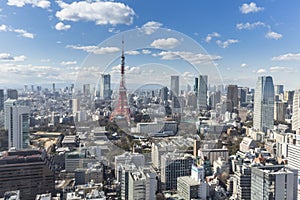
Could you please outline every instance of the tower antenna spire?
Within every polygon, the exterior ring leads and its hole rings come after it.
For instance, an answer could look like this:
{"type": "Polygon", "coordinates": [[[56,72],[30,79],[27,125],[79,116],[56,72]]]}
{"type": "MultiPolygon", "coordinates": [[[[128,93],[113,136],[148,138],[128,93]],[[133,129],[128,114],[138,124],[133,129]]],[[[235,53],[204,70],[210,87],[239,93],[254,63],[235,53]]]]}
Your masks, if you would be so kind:
{"type": "Polygon", "coordinates": [[[124,75],[125,66],[125,62],[124,49],[124,36],[122,36],[122,49],[121,64],[121,75],[124,75]]]}

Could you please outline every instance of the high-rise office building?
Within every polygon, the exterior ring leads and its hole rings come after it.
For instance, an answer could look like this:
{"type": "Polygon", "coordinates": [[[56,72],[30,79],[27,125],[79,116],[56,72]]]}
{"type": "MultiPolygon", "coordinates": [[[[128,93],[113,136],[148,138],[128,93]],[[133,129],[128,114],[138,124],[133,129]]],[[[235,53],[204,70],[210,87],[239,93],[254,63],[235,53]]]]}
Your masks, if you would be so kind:
{"type": "Polygon", "coordinates": [[[35,199],[37,194],[42,194],[48,192],[54,193],[55,187],[55,182],[54,169],[50,160],[47,156],[46,152],[41,152],[37,150],[24,150],[20,151],[11,151],[5,152],[0,155],[0,197],[4,197],[3,196],[6,191],[20,190],[20,199],[35,199]]]}
{"type": "Polygon", "coordinates": [[[177,146],[172,143],[168,143],[162,142],[160,143],[152,143],[151,152],[151,156],[152,166],[157,170],[161,168],[161,156],[168,152],[173,152],[176,148],[177,150],[177,146]]]}
{"type": "MultiPolygon", "coordinates": [[[[74,173],[76,169],[81,168],[87,168],[89,164],[93,164],[97,163],[98,160],[93,156],[92,156],[86,149],[82,151],[77,151],[69,152],[65,153],[65,169],[67,172],[74,173]]],[[[76,144],[80,142],[78,141],[73,141],[74,137],[70,137],[66,136],[64,140],[68,140],[72,138],[72,143],[78,146],[80,146],[76,144]]]]}
{"type": "Polygon", "coordinates": [[[2,89],[0,89],[0,112],[2,110],[3,112],[4,108],[4,90],[2,89]]]}
{"type": "MultiPolygon", "coordinates": [[[[40,86],[38,86],[36,87],[38,92],[41,92],[42,91],[42,87],[40,86]]],[[[32,87],[33,92],[34,91],[34,87],[32,87]]]]}
{"type": "Polygon", "coordinates": [[[191,176],[182,176],[177,178],[177,193],[184,199],[207,199],[207,184],[204,177],[205,175],[205,169],[201,166],[192,165],[191,172],[191,176]]]}
{"type": "Polygon", "coordinates": [[[173,94],[172,98],[172,102],[171,106],[172,108],[172,113],[181,113],[183,112],[184,98],[185,97],[179,96],[174,96],[173,94]]]}
{"type": "Polygon", "coordinates": [[[168,100],[168,95],[169,89],[166,87],[162,87],[159,92],[159,96],[160,96],[161,103],[166,103],[168,100]]]}
{"type": "Polygon", "coordinates": [[[5,123],[5,129],[8,130],[8,146],[9,148],[14,147],[17,149],[23,149],[28,147],[30,141],[29,140],[29,119],[30,107],[26,106],[19,105],[17,100],[13,100],[9,99],[4,103],[5,123]]]}
{"type": "Polygon", "coordinates": [[[277,95],[282,94],[284,94],[284,86],[282,85],[276,85],[274,86],[275,90],[275,94],[277,95]]]}
{"type": "Polygon", "coordinates": [[[241,87],[239,88],[238,89],[238,94],[239,104],[242,108],[243,107],[247,105],[247,96],[249,89],[250,88],[245,87],[241,87]]]}
{"type": "Polygon", "coordinates": [[[285,117],[287,112],[287,103],[285,102],[275,102],[274,107],[274,119],[280,121],[280,122],[284,122],[285,121],[285,117]]]}
{"type": "Polygon", "coordinates": [[[267,166],[253,167],[251,169],[251,200],[284,200],[297,199],[298,187],[298,170],[288,167],[283,166],[285,165],[265,165],[267,166]]]}
{"type": "Polygon", "coordinates": [[[251,200],[251,167],[245,164],[241,164],[236,166],[236,170],[234,173],[234,181],[233,188],[234,186],[233,192],[236,197],[237,200],[251,200]]]}
{"type": "Polygon", "coordinates": [[[267,132],[267,129],[273,129],[274,127],[274,89],[273,80],[271,76],[261,76],[260,78],[259,76],[257,83],[254,98],[254,117],[253,124],[255,129],[260,131],[267,132]]]}
{"type": "Polygon", "coordinates": [[[179,96],[179,76],[171,76],[171,90],[172,94],[176,95],[174,96],[179,96]]]}
{"type": "Polygon", "coordinates": [[[123,165],[119,165],[118,169],[119,169],[120,174],[121,192],[121,199],[123,200],[140,199],[144,199],[155,200],[156,198],[157,185],[156,174],[154,171],[147,168],[141,167],[137,168],[134,164],[125,164],[123,165]]]}
{"type": "Polygon", "coordinates": [[[227,92],[227,100],[228,104],[227,111],[229,112],[233,112],[234,108],[237,108],[238,106],[238,89],[237,85],[228,85],[227,92]]]}
{"type": "Polygon", "coordinates": [[[209,100],[209,104],[212,109],[216,109],[216,105],[221,102],[221,92],[219,91],[215,92],[214,92],[210,94],[209,100]]]}
{"type": "Polygon", "coordinates": [[[137,153],[133,153],[125,152],[126,153],[116,156],[115,157],[115,173],[117,177],[118,173],[118,169],[120,165],[133,164],[137,167],[144,167],[145,163],[145,156],[142,154],[137,153]]]}
{"type": "Polygon", "coordinates": [[[75,184],[78,185],[82,185],[90,183],[93,179],[94,183],[99,183],[103,182],[103,177],[104,173],[103,166],[102,164],[97,163],[89,166],[88,167],[90,168],[77,168],[74,173],[75,173],[75,184]]]}
{"type": "Polygon", "coordinates": [[[207,110],[207,98],[208,84],[207,86],[208,82],[208,76],[206,75],[200,75],[198,81],[198,95],[197,93],[198,101],[198,109],[203,110],[207,110]]]}
{"type": "Polygon", "coordinates": [[[292,124],[292,130],[294,130],[295,131],[300,129],[300,89],[296,89],[298,90],[295,90],[293,101],[293,107],[292,124]]]}
{"type": "Polygon", "coordinates": [[[195,77],[194,87],[194,91],[196,95],[197,97],[198,95],[198,91],[199,81],[198,77],[195,77]]]}
{"type": "Polygon", "coordinates": [[[128,176],[129,180],[128,181],[128,199],[144,199],[155,200],[156,198],[156,192],[157,186],[156,173],[152,171],[139,169],[134,171],[130,172],[128,176]]]}
{"type": "Polygon", "coordinates": [[[193,150],[193,155],[196,159],[198,155],[198,151],[201,146],[201,141],[196,139],[194,139],[193,150]]]}
{"type": "Polygon", "coordinates": [[[171,153],[170,152],[161,156],[161,176],[162,188],[165,190],[169,190],[176,189],[177,185],[177,178],[181,176],[190,176],[191,174],[191,169],[193,162],[194,164],[195,158],[191,155],[187,154],[171,153]]]}
{"type": "Polygon", "coordinates": [[[284,93],[284,97],[285,101],[289,104],[287,105],[292,105],[293,104],[294,92],[296,91],[285,91],[284,93]]]}
{"type": "Polygon", "coordinates": [[[14,89],[7,89],[7,98],[10,99],[18,99],[18,91],[14,89]]]}
{"type": "Polygon", "coordinates": [[[189,92],[187,95],[187,106],[193,108],[191,109],[196,109],[197,107],[197,97],[195,93],[196,92],[189,92]]]}
{"type": "Polygon", "coordinates": [[[24,85],[24,92],[28,92],[28,85],[24,85]]]}
{"type": "MultiPolygon", "coordinates": [[[[287,144],[282,141],[282,143],[277,143],[278,153],[279,156],[283,155],[286,156],[288,162],[288,166],[292,167],[298,170],[298,180],[300,176],[300,155],[299,153],[300,149],[300,145],[298,144],[287,144]]],[[[300,189],[298,186],[298,200],[300,197],[300,189]]]]}
{"type": "Polygon", "coordinates": [[[100,89],[96,89],[97,94],[96,97],[100,97],[98,98],[105,100],[109,100],[111,97],[111,78],[110,74],[101,74],[100,77],[98,86],[99,88],[100,89]]]}
{"type": "Polygon", "coordinates": [[[72,107],[73,113],[75,113],[79,111],[80,111],[80,99],[72,99],[72,107]]]}
{"type": "Polygon", "coordinates": [[[224,147],[220,149],[215,149],[217,148],[211,149],[205,147],[207,147],[205,144],[204,148],[202,148],[198,149],[198,155],[201,160],[207,160],[209,161],[211,165],[215,162],[213,161],[217,161],[220,156],[226,160],[228,160],[229,154],[228,149],[224,147]]]}
{"type": "Polygon", "coordinates": [[[83,94],[86,95],[90,95],[90,84],[83,84],[83,94]]]}
{"type": "Polygon", "coordinates": [[[55,84],[54,82],[52,85],[52,92],[55,92],[56,91],[55,84]]]}
{"type": "Polygon", "coordinates": [[[287,149],[287,153],[288,165],[296,169],[298,169],[298,175],[300,178],[300,155],[299,153],[300,149],[300,145],[296,144],[298,145],[292,144],[283,144],[282,146],[288,145],[286,146],[288,147],[282,147],[287,149]]]}

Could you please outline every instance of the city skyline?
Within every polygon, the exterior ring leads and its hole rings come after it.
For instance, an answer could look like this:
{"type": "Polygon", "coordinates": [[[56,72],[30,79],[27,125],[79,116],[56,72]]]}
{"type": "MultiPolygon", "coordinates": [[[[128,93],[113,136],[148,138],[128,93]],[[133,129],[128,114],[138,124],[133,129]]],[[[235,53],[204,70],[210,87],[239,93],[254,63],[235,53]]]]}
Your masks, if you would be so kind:
{"type": "Polygon", "coordinates": [[[300,32],[299,13],[300,2],[295,0],[288,2],[277,0],[235,0],[229,1],[207,0],[182,1],[78,0],[1,0],[0,6],[0,199],[85,199],[245,199],[300,199],[300,98],[299,69],[300,53],[298,36],[300,32]]]}
{"type": "MultiPolygon", "coordinates": [[[[119,45],[98,47],[97,45],[123,31],[146,28],[147,33],[151,33],[159,28],[170,29],[184,34],[197,43],[210,55],[214,58],[213,62],[215,63],[225,84],[235,84],[254,88],[258,75],[272,75],[275,84],[284,84],[286,90],[293,90],[300,86],[297,82],[298,71],[297,64],[300,57],[297,38],[297,34],[300,30],[300,25],[296,20],[299,14],[296,9],[300,3],[296,1],[288,3],[277,1],[248,2],[244,1],[226,2],[212,1],[192,2],[184,5],[172,2],[172,10],[170,10],[170,2],[145,2],[121,1],[115,2],[97,1],[80,1],[74,2],[60,1],[54,2],[46,0],[38,1],[9,0],[0,2],[0,40],[2,44],[0,48],[1,84],[4,89],[12,85],[20,87],[24,85],[48,85],[54,82],[63,85],[74,83],[82,65],[90,54],[98,56],[108,53],[120,54],[120,41],[116,41],[119,45]],[[105,14],[108,9],[114,9],[114,13],[110,15],[105,14]],[[87,16],[87,10],[93,6],[93,11],[87,16]]],[[[148,44],[149,46],[170,49],[182,42],[175,38],[167,37],[162,37],[148,44]]],[[[128,62],[128,70],[137,69],[137,61],[128,62]]],[[[137,51],[128,51],[127,55],[132,57],[137,51]]],[[[147,54],[147,49],[143,49],[143,53],[147,54]]]]}

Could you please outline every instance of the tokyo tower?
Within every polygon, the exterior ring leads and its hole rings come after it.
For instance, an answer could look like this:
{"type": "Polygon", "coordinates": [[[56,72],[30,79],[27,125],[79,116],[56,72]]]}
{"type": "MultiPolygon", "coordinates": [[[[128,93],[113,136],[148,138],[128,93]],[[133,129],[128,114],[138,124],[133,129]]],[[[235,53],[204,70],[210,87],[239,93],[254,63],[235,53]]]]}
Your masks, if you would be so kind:
{"type": "Polygon", "coordinates": [[[119,118],[120,119],[125,118],[129,125],[130,121],[130,112],[127,97],[127,90],[125,84],[125,65],[124,46],[124,40],[122,40],[122,47],[121,66],[121,78],[119,88],[119,93],[116,106],[115,107],[110,117],[111,120],[119,118]]]}

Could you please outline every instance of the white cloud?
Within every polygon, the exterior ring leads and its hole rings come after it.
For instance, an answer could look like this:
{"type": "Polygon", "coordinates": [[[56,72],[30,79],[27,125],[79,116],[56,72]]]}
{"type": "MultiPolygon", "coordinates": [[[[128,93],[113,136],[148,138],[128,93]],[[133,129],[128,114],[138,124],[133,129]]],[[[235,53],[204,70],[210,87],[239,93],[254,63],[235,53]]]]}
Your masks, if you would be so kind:
{"type": "Polygon", "coordinates": [[[196,76],[190,72],[185,72],[181,75],[185,78],[193,78],[196,76]]]}
{"type": "Polygon", "coordinates": [[[61,30],[67,30],[71,28],[71,25],[67,25],[62,22],[58,22],[55,26],[55,29],[60,31],[61,30]]]}
{"type": "Polygon", "coordinates": [[[161,56],[161,59],[166,60],[179,60],[181,59],[186,60],[191,63],[194,64],[200,64],[209,62],[219,60],[223,57],[219,56],[205,54],[197,53],[182,51],[163,51],[158,54],[155,54],[155,56],[161,56]]]}
{"type": "Polygon", "coordinates": [[[112,25],[123,24],[129,25],[133,23],[133,19],[135,14],[134,10],[128,6],[122,3],[115,2],[109,1],[97,1],[95,2],[91,1],[87,1],[73,2],[69,4],[62,1],[58,1],[59,7],[60,5],[61,10],[56,12],[56,17],[63,21],[65,20],[74,21],[78,21],[82,20],[87,21],[94,21],[97,25],[101,25],[112,24],[112,25]]]}
{"type": "Polygon", "coordinates": [[[255,72],[258,74],[262,74],[267,72],[267,70],[262,68],[259,69],[255,72]]]}
{"type": "Polygon", "coordinates": [[[3,60],[12,60],[13,58],[10,54],[6,53],[1,53],[0,55],[0,59],[3,60]]]}
{"type": "Polygon", "coordinates": [[[133,50],[131,51],[126,51],[125,54],[130,55],[138,55],[141,53],[139,51],[133,50]]]}
{"type": "Polygon", "coordinates": [[[32,39],[34,38],[34,35],[33,34],[26,31],[27,30],[19,29],[14,29],[14,32],[18,33],[23,37],[29,38],[32,39]]]}
{"type": "Polygon", "coordinates": [[[175,38],[165,38],[167,39],[161,38],[163,39],[157,39],[152,42],[150,46],[155,47],[153,48],[164,49],[170,49],[174,48],[180,44],[180,41],[175,38]]]}
{"type": "Polygon", "coordinates": [[[70,48],[78,50],[82,50],[89,53],[100,54],[104,54],[115,53],[121,50],[117,47],[106,47],[90,46],[79,46],[73,45],[69,45],[65,47],[70,48]]]}
{"type": "Polygon", "coordinates": [[[245,29],[249,29],[247,30],[253,29],[259,26],[265,27],[266,25],[265,23],[258,21],[253,23],[246,22],[248,23],[240,23],[236,25],[236,28],[240,30],[245,29]]]}
{"type": "Polygon", "coordinates": [[[110,29],[109,27],[108,32],[113,33],[119,33],[121,31],[119,30],[114,27],[111,28],[110,29]]]}
{"type": "Polygon", "coordinates": [[[152,21],[148,21],[150,22],[145,23],[139,30],[143,32],[148,35],[150,35],[154,33],[155,31],[161,27],[162,27],[163,24],[162,24],[158,22],[152,21]]]}
{"type": "Polygon", "coordinates": [[[49,0],[8,0],[7,5],[11,6],[22,7],[26,5],[27,4],[32,5],[32,7],[39,7],[44,9],[49,8],[51,3],[50,2],[49,0]]]}
{"type": "Polygon", "coordinates": [[[0,32],[12,32],[17,33],[21,36],[27,38],[33,39],[34,37],[34,35],[33,34],[26,31],[27,30],[20,29],[16,29],[12,27],[9,27],[3,24],[1,25],[0,26],[0,32]]]}
{"type": "Polygon", "coordinates": [[[7,63],[5,64],[1,64],[0,71],[0,76],[3,74],[11,79],[12,78],[19,81],[23,79],[30,80],[36,80],[41,78],[44,80],[48,78],[48,76],[58,77],[60,74],[60,69],[52,66],[39,66],[27,65],[23,65],[11,63],[7,63]]]}
{"type": "Polygon", "coordinates": [[[59,64],[63,66],[71,65],[75,65],[78,63],[75,61],[63,61],[59,64]]]}
{"type": "Polygon", "coordinates": [[[27,59],[26,56],[23,55],[19,56],[12,56],[8,53],[0,53],[0,61],[14,61],[18,62],[23,61],[27,59]]]}
{"type": "Polygon", "coordinates": [[[276,73],[277,72],[294,72],[294,69],[290,67],[285,67],[277,66],[273,66],[275,67],[271,67],[269,68],[270,72],[276,73]]]}
{"type": "Polygon", "coordinates": [[[248,66],[248,64],[244,63],[243,63],[239,66],[243,67],[243,68],[248,66]]]}
{"type": "Polygon", "coordinates": [[[218,37],[222,36],[218,33],[217,32],[213,32],[213,33],[207,35],[205,40],[207,43],[211,41],[213,37],[218,37]]]}
{"type": "Polygon", "coordinates": [[[259,7],[255,4],[257,3],[252,2],[248,4],[246,4],[246,3],[241,6],[240,8],[240,12],[244,14],[252,13],[253,11],[253,13],[263,11],[264,9],[263,7],[259,7]]]}
{"type": "Polygon", "coordinates": [[[277,33],[272,31],[270,31],[264,36],[269,39],[273,39],[277,40],[283,37],[282,34],[277,33]]]}
{"type": "Polygon", "coordinates": [[[221,42],[223,41],[217,40],[216,42],[220,47],[225,48],[226,48],[230,45],[236,43],[240,42],[239,41],[234,39],[228,39],[228,40],[221,42]]]}
{"type": "Polygon", "coordinates": [[[140,67],[130,67],[128,71],[127,69],[127,74],[140,74],[141,72],[140,67]]]}
{"type": "MultiPolygon", "coordinates": [[[[12,84],[11,80],[13,80],[17,83],[26,84],[33,83],[32,80],[36,84],[47,84],[55,82],[58,83],[74,83],[76,77],[77,77],[80,67],[74,66],[57,67],[49,65],[38,65],[24,64],[20,64],[13,62],[9,62],[1,63],[0,61],[0,83],[12,84]]],[[[96,73],[90,73],[89,78],[94,74],[96,73]]]]}
{"type": "MultiPolygon", "coordinates": [[[[140,67],[133,67],[125,66],[125,70],[126,74],[134,75],[135,74],[141,74],[141,70],[140,67]]],[[[116,74],[120,74],[121,69],[121,65],[116,65],[118,66],[113,66],[110,73],[114,75],[116,74]]]]}
{"type": "Polygon", "coordinates": [[[16,56],[14,57],[14,61],[19,61],[17,62],[23,61],[27,59],[26,56],[22,55],[20,56],[16,56]]]}
{"type": "Polygon", "coordinates": [[[7,26],[2,24],[1,26],[0,24],[0,31],[8,31],[7,26]]]}
{"type": "Polygon", "coordinates": [[[148,55],[146,54],[151,54],[151,51],[146,49],[143,49],[142,52],[143,54],[148,55]]]}
{"type": "Polygon", "coordinates": [[[292,61],[294,60],[299,61],[300,59],[300,53],[297,54],[289,53],[288,54],[280,55],[272,58],[273,61],[292,61]]]}

